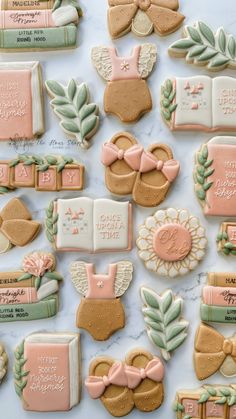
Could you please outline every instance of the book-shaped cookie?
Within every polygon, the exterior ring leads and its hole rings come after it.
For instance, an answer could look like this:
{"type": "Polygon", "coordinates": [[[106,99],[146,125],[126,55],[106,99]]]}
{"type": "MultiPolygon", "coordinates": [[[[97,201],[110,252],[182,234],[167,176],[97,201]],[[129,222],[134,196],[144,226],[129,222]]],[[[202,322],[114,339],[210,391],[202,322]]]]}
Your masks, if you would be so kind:
{"type": "Polygon", "coordinates": [[[132,246],[132,205],[128,202],[118,202],[107,199],[98,199],[94,200],[86,197],[66,199],[59,199],[51,202],[46,211],[46,233],[48,240],[52,243],[56,250],[63,251],[84,251],[93,253],[107,251],[121,251],[130,250],[132,246]]]}
{"type": "Polygon", "coordinates": [[[228,222],[224,222],[221,224],[219,233],[217,235],[217,247],[218,251],[223,253],[223,254],[227,256],[230,255],[236,256],[236,222],[230,221],[226,221],[228,222]]]}
{"type": "Polygon", "coordinates": [[[207,285],[203,287],[202,294],[202,298],[200,310],[201,320],[205,322],[228,323],[236,323],[236,273],[219,273],[208,273],[208,278],[207,285]]]}
{"type": "Polygon", "coordinates": [[[77,313],[76,323],[77,327],[85,329],[92,335],[95,340],[106,340],[114,333],[125,326],[125,315],[123,306],[119,297],[123,295],[129,286],[132,279],[133,267],[132,263],[128,261],[121,261],[116,263],[110,264],[108,274],[95,274],[93,264],[80,261],[76,261],[71,264],[70,270],[72,281],[76,289],[84,297],[81,301],[77,313]]]}
{"type": "Polygon", "coordinates": [[[236,131],[235,104],[236,79],[231,77],[222,76],[214,78],[199,75],[192,77],[178,77],[166,80],[161,89],[161,112],[164,120],[172,131],[177,131],[186,130],[212,132],[221,131],[236,131]]]}
{"type": "Polygon", "coordinates": [[[54,256],[50,253],[35,252],[28,255],[23,259],[22,270],[9,272],[0,272],[0,322],[25,321],[48,318],[56,315],[58,310],[58,302],[59,282],[63,278],[55,271],[56,263],[54,256]]]}
{"type": "Polygon", "coordinates": [[[52,9],[54,5],[55,1],[55,0],[5,0],[1,0],[1,10],[30,10],[35,9],[39,10],[44,9],[52,9]]]}
{"type": "Polygon", "coordinates": [[[59,411],[67,411],[79,403],[80,399],[80,338],[79,334],[73,333],[33,333],[24,339],[16,349],[15,352],[14,377],[15,381],[15,391],[22,401],[23,406],[25,410],[42,412],[59,411]]]}
{"type": "Polygon", "coordinates": [[[39,62],[26,62],[8,63],[0,62],[0,84],[1,88],[0,105],[0,141],[13,140],[30,140],[44,133],[44,124],[42,94],[41,69],[39,62]]]}

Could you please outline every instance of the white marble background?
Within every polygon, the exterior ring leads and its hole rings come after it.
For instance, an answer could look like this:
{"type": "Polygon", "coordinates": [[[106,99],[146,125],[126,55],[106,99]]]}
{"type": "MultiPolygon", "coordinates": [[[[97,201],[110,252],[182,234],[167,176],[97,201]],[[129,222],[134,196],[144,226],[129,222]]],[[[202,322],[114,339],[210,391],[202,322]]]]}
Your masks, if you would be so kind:
{"type": "MultiPolygon", "coordinates": [[[[183,60],[175,60],[168,57],[167,50],[168,45],[180,36],[180,31],[164,39],[154,35],[144,39],[139,39],[130,34],[114,42],[122,55],[129,54],[132,47],[138,43],[147,41],[155,43],[158,49],[158,63],[149,80],[154,102],[153,111],[145,116],[137,123],[127,127],[111,116],[104,116],[102,101],[105,84],[99,77],[91,64],[90,55],[91,47],[101,44],[111,45],[106,22],[107,0],[88,1],[80,0],[84,13],[79,30],[79,48],[71,52],[42,53],[2,54],[0,60],[7,61],[40,60],[42,64],[44,79],[55,79],[66,83],[72,76],[79,81],[87,81],[91,90],[93,99],[99,104],[101,111],[101,125],[90,149],[85,152],[78,149],[75,143],[67,141],[59,126],[58,121],[50,109],[48,98],[45,93],[46,132],[40,141],[30,145],[16,147],[9,144],[1,144],[1,158],[13,158],[16,152],[53,153],[65,153],[81,160],[85,165],[87,170],[85,196],[98,197],[109,197],[103,182],[103,168],[99,160],[102,143],[110,139],[112,135],[121,130],[128,130],[134,134],[145,147],[156,141],[165,142],[172,147],[175,156],[181,163],[181,173],[162,207],[174,206],[178,208],[186,208],[199,217],[206,228],[209,241],[207,256],[195,272],[182,278],[171,280],[158,277],[146,270],[137,256],[136,248],[129,254],[110,254],[93,256],[70,254],[57,255],[58,269],[64,276],[64,283],[61,289],[61,302],[59,314],[53,319],[38,321],[0,324],[0,340],[4,342],[10,358],[9,373],[0,390],[0,419],[52,418],[85,419],[95,414],[97,419],[109,418],[108,414],[100,402],[90,400],[84,387],[80,404],[67,413],[38,414],[30,412],[24,412],[14,390],[12,369],[13,365],[13,350],[23,337],[35,331],[75,330],[75,315],[80,298],[74,289],[68,273],[69,263],[78,258],[94,262],[99,272],[105,272],[109,263],[127,257],[134,263],[135,270],[133,283],[123,298],[126,314],[126,327],[104,343],[95,342],[86,332],[81,331],[82,365],[83,381],[87,373],[89,362],[94,356],[106,354],[119,358],[132,348],[143,347],[158,355],[158,350],[149,342],[144,327],[139,294],[139,287],[144,284],[160,292],[170,287],[185,300],[184,315],[190,322],[189,335],[186,342],[178,349],[166,367],[165,386],[165,402],[159,410],[149,414],[149,418],[163,419],[176,417],[170,409],[177,388],[194,388],[200,385],[193,370],[192,355],[195,330],[200,321],[199,314],[200,294],[204,280],[203,273],[211,270],[222,271],[233,271],[236,259],[223,257],[217,254],[215,238],[221,218],[205,219],[193,192],[192,170],[194,153],[204,141],[210,139],[211,135],[197,133],[171,134],[159,115],[159,101],[160,85],[167,76],[175,75],[184,76],[208,73],[203,69],[187,66],[183,60]]],[[[181,10],[186,16],[186,23],[192,23],[198,19],[204,20],[216,28],[223,25],[227,31],[236,35],[236,0],[181,0],[181,10]]],[[[18,196],[23,198],[33,213],[34,218],[43,221],[45,205],[57,194],[37,192],[24,189],[0,198],[0,209],[11,197],[18,196]]],[[[38,249],[49,251],[50,248],[43,231],[30,246],[22,249],[16,248],[0,257],[0,267],[1,271],[19,268],[24,255],[38,249]]],[[[141,209],[134,205],[134,234],[136,238],[138,226],[148,215],[153,213],[153,209],[141,209]]],[[[217,374],[207,381],[215,384],[231,382],[217,374]]],[[[219,328],[226,336],[232,334],[235,328],[226,326],[219,328]]],[[[146,415],[134,410],[129,417],[143,419],[146,415]]],[[[57,196],[78,196],[72,192],[58,194],[57,196]]],[[[232,71],[225,70],[223,74],[234,75],[232,71]]]]}

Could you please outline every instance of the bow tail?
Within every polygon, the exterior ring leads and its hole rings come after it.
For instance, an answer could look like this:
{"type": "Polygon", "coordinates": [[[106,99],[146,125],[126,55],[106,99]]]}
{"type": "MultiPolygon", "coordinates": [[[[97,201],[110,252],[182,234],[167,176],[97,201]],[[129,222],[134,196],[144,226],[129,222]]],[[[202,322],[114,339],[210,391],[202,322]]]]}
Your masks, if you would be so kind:
{"type": "Polygon", "coordinates": [[[182,23],[185,18],[183,15],[175,11],[168,9],[162,7],[156,6],[152,4],[147,10],[146,12],[149,18],[153,24],[154,26],[155,32],[156,32],[162,35],[166,35],[178,29],[178,28],[182,23]]]}
{"type": "Polygon", "coordinates": [[[209,377],[218,371],[221,366],[225,360],[226,356],[222,350],[221,352],[215,353],[201,353],[195,352],[194,355],[194,360],[195,370],[197,377],[199,380],[203,380],[209,377]]]}
{"type": "Polygon", "coordinates": [[[128,4],[124,5],[121,5],[113,7],[108,10],[108,19],[109,27],[111,35],[113,38],[117,38],[121,36],[125,33],[129,31],[130,27],[131,27],[132,21],[137,12],[138,8],[135,4],[128,4]]]}
{"type": "Polygon", "coordinates": [[[179,1],[177,0],[152,0],[151,3],[157,6],[173,10],[175,10],[175,11],[179,9],[179,1]]]}
{"type": "Polygon", "coordinates": [[[1,231],[13,245],[21,247],[22,246],[24,246],[29,243],[35,238],[39,231],[41,226],[38,222],[34,221],[22,220],[6,220],[8,221],[4,221],[1,227],[1,231]]]}

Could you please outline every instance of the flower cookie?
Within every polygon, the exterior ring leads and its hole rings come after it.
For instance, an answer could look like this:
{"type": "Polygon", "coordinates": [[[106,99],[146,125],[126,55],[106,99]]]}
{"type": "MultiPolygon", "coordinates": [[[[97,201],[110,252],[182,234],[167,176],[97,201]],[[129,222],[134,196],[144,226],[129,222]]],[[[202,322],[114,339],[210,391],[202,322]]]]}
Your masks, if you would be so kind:
{"type": "Polygon", "coordinates": [[[140,349],[134,349],[126,355],[124,362],[117,361],[110,357],[106,356],[95,358],[90,364],[89,371],[89,375],[85,382],[85,385],[92,399],[96,399],[100,398],[101,402],[111,415],[118,417],[124,416],[130,413],[135,406],[140,412],[150,412],[159,408],[163,402],[164,396],[164,388],[163,384],[164,372],[164,367],[159,358],[154,356],[146,350],[140,349]]]}
{"type": "Polygon", "coordinates": [[[156,62],[157,56],[156,45],[148,43],[139,45],[134,48],[131,55],[127,57],[120,57],[114,47],[105,47],[101,46],[92,48],[92,61],[97,71],[102,78],[108,82],[104,94],[104,109],[106,113],[118,116],[122,122],[130,123],[139,120],[144,113],[149,112],[152,108],[152,100],[150,91],[146,80],[151,73],[156,62]]]}
{"type": "Polygon", "coordinates": [[[5,351],[4,345],[0,344],[0,384],[1,384],[7,373],[8,365],[8,357],[5,351]]]}
{"type": "Polygon", "coordinates": [[[120,37],[131,31],[138,36],[146,36],[152,33],[153,31],[161,36],[164,36],[176,31],[181,25],[185,17],[177,11],[179,7],[179,0],[108,0],[109,7],[108,14],[108,27],[112,38],[115,39],[120,37]]]}
{"type": "Polygon", "coordinates": [[[180,210],[174,208],[170,208],[166,210],[158,210],[154,215],[147,218],[144,225],[140,226],[139,231],[139,235],[137,241],[137,245],[139,257],[144,261],[146,268],[162,276],[175,277],[179,275],[183,275],[194,269],[202,259],[204,257],[207,245],[207,241],[204,228],[202,227],[198,218],[190,215],[188,211],[184,209],[180,210]]]}

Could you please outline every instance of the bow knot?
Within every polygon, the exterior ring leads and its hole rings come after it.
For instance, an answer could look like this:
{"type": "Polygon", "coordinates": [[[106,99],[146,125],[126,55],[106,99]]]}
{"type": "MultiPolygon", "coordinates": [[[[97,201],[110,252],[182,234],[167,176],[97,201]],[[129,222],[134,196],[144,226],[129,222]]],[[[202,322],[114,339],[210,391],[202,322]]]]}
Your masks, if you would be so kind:
{"type": "Polygon", "coordinates": [[[108,376],[103,376],[103,378],[102,376],[103,382],[105,386],[106,387],[107,387],[111,384],[110,380],[108,376]]]}
{"type": "Polygon", "coordinates": [[[118,159],[121,160],[124,158],[124,153],[125,153],[123,149],[119,149],[118,154],[118,159]]]}
{"type": "Polygon", "coordinates": [[[142,155],[140,167],[140,172],[142,173],[146,173],[156,169],[157,170],[162,172],[169,182],[173,182],[177,176],[179,172],[180,167],[179,162],[173,159],[165,161],[159,160],[151,153],[149,152],[144,152],[142,155]]]}
{"type": "Polygon", "coordinates": [[[145,379],[146,377],[146,372],[144,368],[141,368],[140,371],[140,375],[142,379],[145,379]]]}
{"type": "Polygon", "coordinates": [[[151,1],[149,0],[134,0],[134,4],[142,10],[144,11],[148,11],[147,10],[150,6],[151,5],[151,1]]]}
{"type": "Polygon", "coordinates": [[[233,357],[236,357],[236,343],[233,341],[229,339],[225,339],[223,345],[223,351],[227,356],[230,355],[233,357]]]}
{"type": "Polygon", "coordinates": [[[117,147],[116,144],[110,143],[105,143],[102,148],[102,154],[101,159],[102,163],[106,166],[109,166],[115,162],[115,161],[124,159],[124,160],[134,171],[138,171],[140,166],[141,157],[143,152],[143,147],[137,144],[125,150],[117,147]]]}

